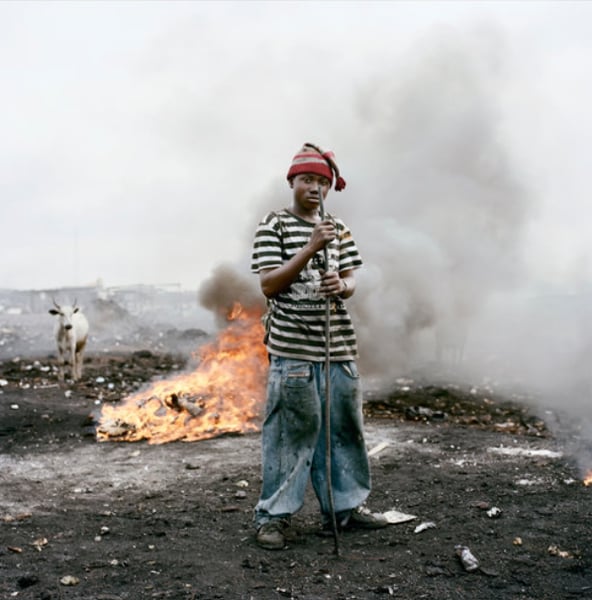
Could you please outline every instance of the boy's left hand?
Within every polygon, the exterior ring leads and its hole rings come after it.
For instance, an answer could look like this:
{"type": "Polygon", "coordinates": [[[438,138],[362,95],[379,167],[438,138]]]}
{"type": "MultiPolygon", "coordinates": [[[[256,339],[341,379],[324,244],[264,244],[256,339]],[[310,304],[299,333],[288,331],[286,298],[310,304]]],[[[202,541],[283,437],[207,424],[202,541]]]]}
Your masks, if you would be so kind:
{"type": "Polygon", "coordinates": [[[340,277],[338,272],[334,271],[327,271],[322,274],[320,290],[321,294],[325,297],[330,297],[339,295],[343,290],[343,285],[340,277]]]}

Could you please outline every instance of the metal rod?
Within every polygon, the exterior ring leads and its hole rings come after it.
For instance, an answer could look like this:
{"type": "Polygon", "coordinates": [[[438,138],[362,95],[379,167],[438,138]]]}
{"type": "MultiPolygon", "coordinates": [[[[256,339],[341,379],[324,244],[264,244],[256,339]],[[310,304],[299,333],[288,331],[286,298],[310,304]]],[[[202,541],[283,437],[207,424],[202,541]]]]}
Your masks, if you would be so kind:
{"type": "MultiPolygon", "coordinates": [[[[332,480],[331,425],[331,386],[330,375],[331,371],[330,354],[330,330],[331,300],[328,296],[325,301],[325,409],[324,413],[325,427],[325,468],[327,480],[327,490],[331,523],[334,541],[334,551],[335,555],[339,556],[339,538],[334,504],[332,480]]],[[[318,190],[319,196],[319,213],[321,221],[325,218],[322,188],[319,184],[318,190]]],[[[325,271],[329,269],[328,250],[327,245],[325,245],[323,250],[325,271]]]]}

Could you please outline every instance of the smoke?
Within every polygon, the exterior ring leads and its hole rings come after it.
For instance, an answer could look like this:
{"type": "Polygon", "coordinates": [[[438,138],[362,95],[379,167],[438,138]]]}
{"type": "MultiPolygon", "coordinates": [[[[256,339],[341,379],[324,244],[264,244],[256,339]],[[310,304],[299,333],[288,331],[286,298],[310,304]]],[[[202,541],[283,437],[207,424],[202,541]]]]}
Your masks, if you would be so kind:
{"type": "Polygon", "coordinates": [[[259,307],[264,310],[265,302],[252,276],[247,275],[229,263],[225,263],[218,266],[213,270],[209,278],[202,283],[198,291],[198,300],[201,306],[213,312],[218,326],[223,328],[228,322],[228,318],[237,302],[243,307],[252,308],[259,307]]]}
{"type": "Polygon", "coordinates": [[[495,294],[516,288],[527,278],[521,252],[524,235],[534,203],[504,142],[500,100],[505,81],[503,41],[496,32],[480,30],[479,35],[470,33],[463,36],[440,31],[390,69],[391,75],[371,82],[358,92],[354,125],[346,156],[363,156],[350,177],[356,184],[354,203],[339,209],[351,226],[367,266],[359,275],[359,291],[350,304],[357,322],[364,369],[377,374],[392,375],[410,371],[428,374],[443,347],[463,344],[474,321],[495,294]]]}
{"type": "Polygon", "coordinates": [[[353,230],[367,267],[358,273],[358,291],[350,304],[357,326],[363,371],[388,380],[403,375],[432,380],[443,376],[463,383],[493,382],[506,391],[525,391],[555,417],[558,436],[577,427],[577,439],[590,439],[592,428],[590,356],[592,349],[592,311],[585,296],[561,290],[542,290],[526,261],[529,226],[537,216],[542,199],[534,194],[536,187],[513,154],[505,130],[502,103],[511,75],[503,42],[496,32],[479,31],[479,36],[437,36],[392,69],[393,77],[379,79],[359,92],[356,121],[345,157],[363,156],[351,179],[356,182],[356,199],[338,208],[353,230]]]}
{"type": "MultiPolygon", "coordinates": [[[[403,375],[431,380],[441,376],[472,383],[496,380],[504,385],[535,391],[544,403],[585,414],[591,387],[587,366],[592,328],[592,313],[566,294],[540,295],[525,259],[528,227],[539,211],[540,200],[510,146],[502,104],[513,75],[502,37],[497,31],[482,28],[468,33],[434,32],[394,65],[385,64],[381,76],[359,84],[347,128],[342,125],[331,140],[319,140],[309,134],[294,142],[294,151],[305,140],[336,150],[336,161],[349,185],[344,192],[329,194],[327,210],[343,218],[352,230],[366,266],[357,273],[357,294],[348,301],[358,335],[362,373],[390,381],[403,375]]],[[[237,267],[218,269],[200,296],[211,306],[225,305],[243,293],[252,301],[259,293],[256,278],[237,267]],[[242,279],[233,270],[247,273],[242,279]]],[[[292,197],[284,183],[282,196],[272,184],[268,196],[260,200],[260,217],[270,208],[289,206],[292,197]]],[[[286,156],[286,169],[292,156],[286,156]]]]}

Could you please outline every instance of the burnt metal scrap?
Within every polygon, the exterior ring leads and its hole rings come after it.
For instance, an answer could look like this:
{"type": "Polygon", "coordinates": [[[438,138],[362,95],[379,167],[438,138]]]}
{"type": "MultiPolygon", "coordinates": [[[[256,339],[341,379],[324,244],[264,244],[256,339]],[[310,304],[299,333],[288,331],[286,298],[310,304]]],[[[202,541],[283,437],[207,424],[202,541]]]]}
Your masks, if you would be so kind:
{"type": "MultiPolygon", "coordinates": [[[[202,414],[206,408],[205,399],[201,396],[193,396],[182,393],[173,393],[163,399],[156,396],[150,396],[141,400],[138,406],[143,406],[152,401],[156,401],[158,407],[154,413],[157,416],[164,416],[167,410],[173,410],[179,413],[185,412],[189,413],[190,418],[196,417],[202,414]]],[[[105,419],[101,421],[96,414],[93,419],[96,432],[114,439],[126,438],[138,431],[135,425],[119,418],[113,419],[105,419]]]]}
{"type": "Polygon", "coordinates": [[[181,392],[172,394],[164,400],[166,406],[180,412],[184,410],[194,417],[199,416],[204,410],[206,405],[204,396],[192,396],[181,392]]]}
{"type": "Polygon", "coordinates": [[[106,420],[100,424],[95,420],[96,431],[112,438],[119,438],[124,437],[136,431],[136,429],[134,425],[120,419],[116,419],[112,420],[106,420]]]}

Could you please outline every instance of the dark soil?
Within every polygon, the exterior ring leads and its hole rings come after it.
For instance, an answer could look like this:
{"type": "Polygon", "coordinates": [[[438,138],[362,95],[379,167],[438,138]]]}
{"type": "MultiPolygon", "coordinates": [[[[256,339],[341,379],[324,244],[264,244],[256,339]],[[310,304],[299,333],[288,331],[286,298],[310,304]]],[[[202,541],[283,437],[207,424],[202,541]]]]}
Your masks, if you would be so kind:
{"type": "Polygon", "coordinates": [[[367,442],[372,454],[373,490],[368,505],[374,511],[399,510],[416,518],[374,532],[345,532],[339,536],[339,557],[333,539],[318,536],[317,504],[310,490],[304,509],[293,518],[294,539],[284,551],[268,552],[256,546],[251,521],[259,490],[259,435],[225,436],[199,442],[165,444],[96,442],[92,417],[104,402],[116,401],[151,379],[183,368],[186,359],[165,350],[139,347],[88,352],[82,381],[58,386],[51,353],[40,358],[5,357],[0,368],[0,598],[112,600],[161,598],[184,599],[342,599],[391,597],[409,599],[529,599],[592,598],[592,487],[585,487],[573,460],[524,397],[501,396],[490,389],[396,380],[384,390],[369,390],[366,395],[367,442]],[[454,552],[457,545],[468,545],[481,567],[468,573],[454,552]],[[432,523],[419,532],[417,526],[432,523]]]}

